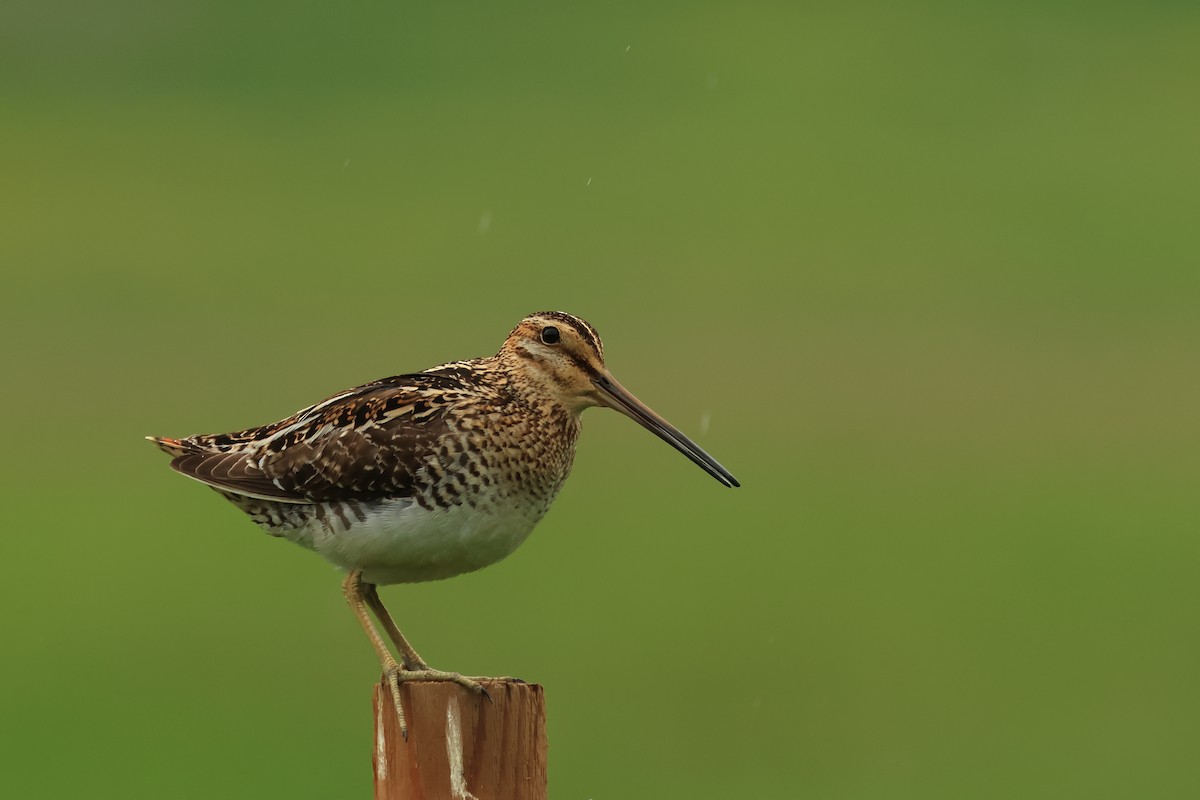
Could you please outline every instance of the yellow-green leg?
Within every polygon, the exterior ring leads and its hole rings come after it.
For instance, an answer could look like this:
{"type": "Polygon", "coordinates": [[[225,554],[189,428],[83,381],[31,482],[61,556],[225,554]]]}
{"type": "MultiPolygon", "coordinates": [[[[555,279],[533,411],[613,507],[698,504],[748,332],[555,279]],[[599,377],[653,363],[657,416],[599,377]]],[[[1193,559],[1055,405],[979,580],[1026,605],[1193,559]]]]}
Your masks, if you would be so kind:
{"type": "Polygon", "coordinates": [[[481,684],[458,673],[430,669],[403,636],[379,598],[375,586],[363,581],[361,570],[351,570],[343,582],[343,592],[350,607],[366,633],[381,663],[383,675],[391,693],[403,737],[407,740],[407,726],[401,700],[400,683],[406,681],[447,681],[454,682],[473,692],[487,696],[487,692],[481,684]],[[401,654],[403,664],[398,663],[378,633],[367,612],[368,604],[378,617],[401,654]]]}

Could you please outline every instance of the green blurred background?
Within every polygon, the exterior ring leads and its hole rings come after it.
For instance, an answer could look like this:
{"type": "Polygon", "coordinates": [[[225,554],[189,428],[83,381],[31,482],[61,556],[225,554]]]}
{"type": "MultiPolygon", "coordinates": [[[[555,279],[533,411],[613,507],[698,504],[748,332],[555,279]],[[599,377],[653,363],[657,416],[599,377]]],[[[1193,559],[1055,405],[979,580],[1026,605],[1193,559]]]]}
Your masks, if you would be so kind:
{"type": "Polygon", "coordinates": [[[174,473],[142,436],[222,431],[267,422],[354,383],[493,351],[524,313],[555,307],[585,316],[604,334],[614,374],[728,465],[745,486],[729,492],[619,414],[589,411],[574,476],[530,542],[500,566],[447,582],[384,590],[406,632],[436,667],[520,676],[546,684],[550,712],[551,792],[556,799],[783,797],[872,798],[1186,797],[1200,793],[1200,508],[1197,503],[1200,309],[1200,10],[1192,3],[577,4],[51,3],[7,0],[0,9],[0,329],[4,342],[5,492],[0,794],[9,797],[369,797],[371,690],[378,664],[341,599],[337,573],[310,553],[263,535],[228,504],[174,473]]]}

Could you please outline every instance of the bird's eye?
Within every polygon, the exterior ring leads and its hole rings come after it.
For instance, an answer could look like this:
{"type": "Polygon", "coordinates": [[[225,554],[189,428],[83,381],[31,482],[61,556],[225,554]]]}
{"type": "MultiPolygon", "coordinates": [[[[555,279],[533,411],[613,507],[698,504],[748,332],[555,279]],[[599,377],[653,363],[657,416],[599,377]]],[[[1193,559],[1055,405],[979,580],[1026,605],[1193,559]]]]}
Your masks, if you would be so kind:
{"type": "Polygon", "coordinates": [[[543,343],[552,345],[560,343],[560,333],[557,327],[551,326],[547,326],[541,330],[541,339],[543,343]]]}

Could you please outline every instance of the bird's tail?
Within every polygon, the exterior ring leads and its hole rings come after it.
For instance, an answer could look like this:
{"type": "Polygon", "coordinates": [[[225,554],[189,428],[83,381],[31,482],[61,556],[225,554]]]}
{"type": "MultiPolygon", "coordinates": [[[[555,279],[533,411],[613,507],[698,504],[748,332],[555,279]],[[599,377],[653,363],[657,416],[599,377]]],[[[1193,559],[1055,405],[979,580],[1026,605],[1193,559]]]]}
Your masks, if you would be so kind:
{"type": "Polygon", "coordinates": [[[176,457],[190,453],[195,451],[195,448],[191,446],[185,441],[167,437],[145,436],[146,439],[153,442],[163,451],[171,456],[176,457]]]}

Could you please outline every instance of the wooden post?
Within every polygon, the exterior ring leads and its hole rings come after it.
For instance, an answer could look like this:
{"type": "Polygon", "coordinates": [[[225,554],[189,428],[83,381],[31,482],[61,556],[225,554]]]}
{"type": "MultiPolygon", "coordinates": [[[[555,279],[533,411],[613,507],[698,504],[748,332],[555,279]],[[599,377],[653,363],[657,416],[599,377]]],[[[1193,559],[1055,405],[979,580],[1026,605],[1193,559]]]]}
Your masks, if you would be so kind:
{"type": "Polygon", "coordinates": [[[390,692],[383,684],[374,686],[375,745],[375,800],[547,800],[547,750],[543,687],[519,681],[481,680],[491,697],[491,702],[450,682],[415,682],[402,684],[402,696],[408,728],[407,742],[401,736],[390,692]]]}

